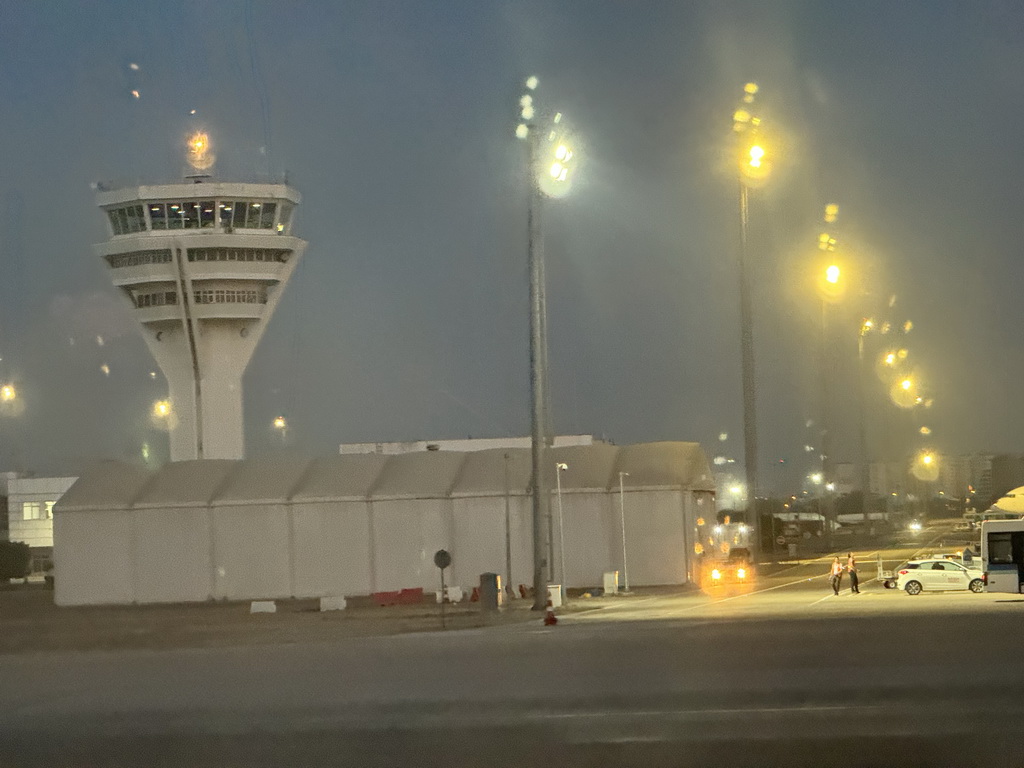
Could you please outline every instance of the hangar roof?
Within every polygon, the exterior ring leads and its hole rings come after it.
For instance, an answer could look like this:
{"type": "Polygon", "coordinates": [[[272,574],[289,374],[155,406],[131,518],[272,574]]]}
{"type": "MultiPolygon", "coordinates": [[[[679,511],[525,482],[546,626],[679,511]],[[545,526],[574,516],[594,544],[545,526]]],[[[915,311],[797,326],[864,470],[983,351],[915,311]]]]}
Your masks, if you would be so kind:
{"type": "MultiPolygon", "coordinates": [[[[293,457],[172,462],[155,471],[120,462],[104,462],[82,476],[63,497],[56,510],[182,507],[226,504],[303,502],[366,499],[431,498],[503,495],[523,495],[530,492],[532,455],[529,449],[496,449],[469,452],[427,451],[393,455],[363,454],[334,455],[313,460],[293,457]]],[[[705,455],[697,443],[659,442],[618,447],[606,444],[571,446],[548,449],[552,474],[557,463],[568,465],[560,479],[564,491],[605,491],[617,489],[621,471],[624,488],[641,489],[678,487],[714,492],[714,479],[705,455]]]]}
{"type": "Polygon", "coordinates": [[[98,463],[82,476],[63,494],[55,507],[55,511],[103,509],[128,509],[148,481],[153,479],[155,472],[136,465],[118,461],[103,461],[98,463]]]}

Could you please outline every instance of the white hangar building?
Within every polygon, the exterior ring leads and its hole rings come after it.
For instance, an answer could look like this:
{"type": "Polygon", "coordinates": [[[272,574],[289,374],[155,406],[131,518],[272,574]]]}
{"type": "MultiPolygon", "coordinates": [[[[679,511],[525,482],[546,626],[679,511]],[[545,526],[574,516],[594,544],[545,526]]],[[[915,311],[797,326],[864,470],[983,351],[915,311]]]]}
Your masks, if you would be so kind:
{"type": "MultiPolygon", "coordinates": [[[[54,508],[55,601],[60,605],[147,603],[360,595],[418,587],[435,591],[440,585],[432,554],[443,547],[453,555],[447,583],[467,587],[477,584],[481,573],[494,572],[506,576],[506,508],[509,516],[512,584],[532,583],[530,449],[512,448],[469,452],[427,451],[394,455],[336,455],[316,459],[198,460],[168,463],[156,471],[110,461],[81,476],[54,508]]],[[[696,443],[661,442],[618,447],[601,443],[550,448],[550,462],[569,465],[561,474],[562,526],[558,525],[559,504],[553,492],[555,574],[561,576],[560,551],[565,550],[565,583],[571,587],[600,586],[603,572],[622,569],[622,509],[630,585],[681,584],[695,577],[697,552],[715,522],[714,479],[704,452],[696,443]]]]}

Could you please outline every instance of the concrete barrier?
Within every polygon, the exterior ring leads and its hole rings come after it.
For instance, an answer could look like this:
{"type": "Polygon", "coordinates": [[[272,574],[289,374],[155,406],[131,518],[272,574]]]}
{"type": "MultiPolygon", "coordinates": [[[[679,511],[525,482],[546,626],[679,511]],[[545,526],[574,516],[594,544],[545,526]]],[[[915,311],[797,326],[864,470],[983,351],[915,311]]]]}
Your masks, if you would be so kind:
{"type": "Polygon", "coordinates": [[[327,597],[321,597],[319,603],[319,610],[322,612],[336,610],[345,610],[347,606],[347,602],[345,596],[331,596],[327,597]]]}
{"type": "Polygon", "coordinates": [[[273,601],[252,601],[250,607],[250,614],[261,613],[276,613],[276,603],[273,601]]]}

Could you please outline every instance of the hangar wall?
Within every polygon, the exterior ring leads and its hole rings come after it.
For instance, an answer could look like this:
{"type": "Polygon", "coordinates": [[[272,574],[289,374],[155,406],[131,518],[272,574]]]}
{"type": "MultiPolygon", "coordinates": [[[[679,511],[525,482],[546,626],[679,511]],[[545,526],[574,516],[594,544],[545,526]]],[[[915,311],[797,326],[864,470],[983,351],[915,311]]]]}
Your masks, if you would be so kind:
{"type": "MultiPolygon", "coordinates": [[[[354,595],[419,587],[431,591],[440,587],[433,552],[444,547],[453,554],[448,583],[471,588],[483,572],[506,572],[506,507],[509,514],[513,585],[532,582],[532,515],[528,449],[508,449],[473,453],[433,452],[387,456],[335,456],[313,460],[190,461],[169,464],[154,472],[113,462],[81,477],[54,508],[56,601],[60,605],[175,602],[354,595]]],[[[599,586],[603,572],[622,568],[622,511],[626,521],[626,548],[631,585],[682,584],[692,577],[698,500],[713,498],[714,481],[702,451],[693,443],[660,443],[637,446],[573,446],[552,450],[552,461],[570,464],[562,479],[562,526],[558,525],[558,499],[553,493],[555,581],[562,575],[561,552],[565,554],[565,582],[572,587],[599,586]],[[619,472],[624,473],[624,495],[619,494],[619,472]]]]}

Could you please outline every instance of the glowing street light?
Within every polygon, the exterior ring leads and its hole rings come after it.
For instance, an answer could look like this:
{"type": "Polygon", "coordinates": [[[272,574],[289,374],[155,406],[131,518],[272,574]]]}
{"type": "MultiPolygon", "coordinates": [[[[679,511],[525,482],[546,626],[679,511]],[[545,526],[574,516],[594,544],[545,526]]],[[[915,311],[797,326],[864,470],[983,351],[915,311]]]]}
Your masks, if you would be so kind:
{"type": "Polygon", "coordinates": [[[740,245],[738,264],[741,342],[741,373],[743,408],[745,477],[747,494],[746,516],[752,527],[755,552],[761,550],[760,527],[756,507],[758,484],[757,473],[758,451],[757,441],[756,386],[753,333],[753,314],[748,273],[749,188],[762,185],[771,174],[771,154],[759,133],[762,120],[751,112],[752,105],[759,89],[756,83],[746,83],[743,89],[742,106],[733,112],[733,130],[738,136],[736,151],[739,186],[740,245]]]}
{"type": "Polygon", "coordinates": [[[278,415],[272,420],[273,427],[281,436],[282,443],[286,442],[287,438],[288,425],[287,420],[283,415],[278,415]]]}
{"type": "Polygon", "coordinates": [[[553,580],[553,552],[550,547],[546,558],[542,532],[544,520],[548,522],[550,544],[551,530],[549,466],[547,456],[550,417],[545,270],[540,215],[543,198],[563,195],[567,191],[574,160],[574,152],[564,134],[561,113],[556,113],[551,121],[552,127],[544,138],[539,124],[535,93],[540,81],[535,76],[525,80],[525,90],[519,101],[519,121],[515,130],[516,137],[527,142],[528,182],[528,259],[530,306],[530,343],[532,498],[534,610],[542,610],[546,607],[545,566],[549,577],[553,580]]]}
{"type": "Polygon", "coordinates": [[[841,272],[840,267],[834,264],[827,267],[825,271],[825,278],[828,283],[835,285],[839,283],[841,272]]]}
{"type": "Polygon", "coordinates": [[[167,400],[158,400],[153,404],[152,411],[153,416],[158,419],[164,420],[171,416],[172,412],[171,403],[167,400]]]}
{"type": "Polygon", "coordinates": [[[0,402],[9,402],[14,401],[17,397],[17,392],[15,387],[10,384],[5,384],[0,387],[0,402]]]}

